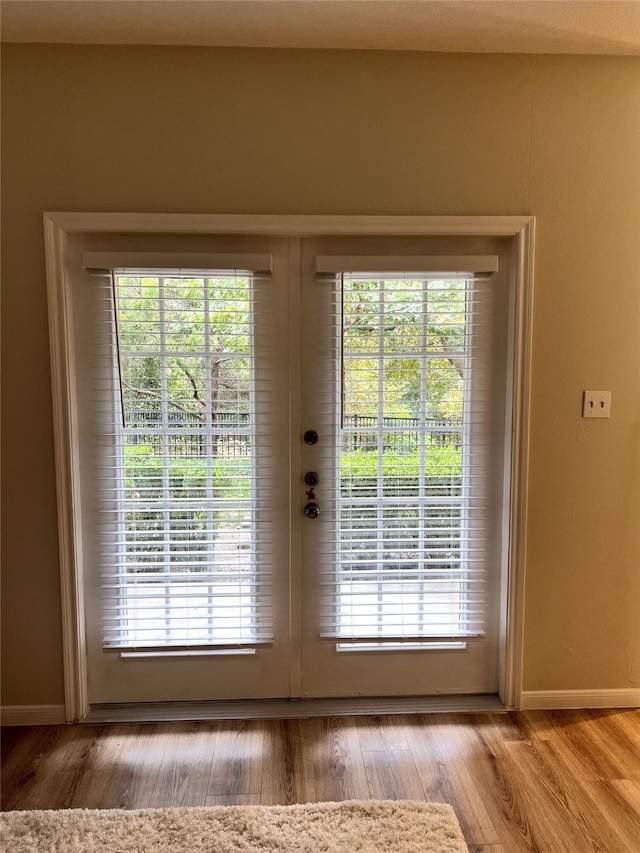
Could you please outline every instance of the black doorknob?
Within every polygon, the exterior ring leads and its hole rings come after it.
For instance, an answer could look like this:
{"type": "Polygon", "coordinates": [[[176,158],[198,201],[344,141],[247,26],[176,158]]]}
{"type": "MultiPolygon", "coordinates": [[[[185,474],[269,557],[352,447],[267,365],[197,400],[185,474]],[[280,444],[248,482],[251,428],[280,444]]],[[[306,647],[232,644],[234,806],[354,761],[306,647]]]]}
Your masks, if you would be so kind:
{"type": "Polygon", "coordinates": [[[310,471],[305,474],[304,479],[305,484],[313,488],[318,485],[319,481],[319,476],[315,471],[310,471]]]}
{"type": "Polygon", "coordinates": [[[320,508],[315,502],[310,502],[305,505],[304,512],[305,516],[311,519],[317,519],[320,513],[320,508]]]}
{"type": "Polygon", "coordinates": [[[306,444],[313,445],[317,443],[319,438],[318,433],[314,430],[307,430],[304,434],[303,438],[306,444]]]}

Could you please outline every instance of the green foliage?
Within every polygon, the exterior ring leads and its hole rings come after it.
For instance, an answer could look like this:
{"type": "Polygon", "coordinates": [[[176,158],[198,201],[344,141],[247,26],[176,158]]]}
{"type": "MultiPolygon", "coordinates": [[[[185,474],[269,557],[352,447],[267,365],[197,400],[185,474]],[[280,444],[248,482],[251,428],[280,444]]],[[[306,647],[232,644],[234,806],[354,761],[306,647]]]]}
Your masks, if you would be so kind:
{"type": "Polygon", "coordinates": [[[215,420],[221,413],[246,411],[249,393],[250,284],[248,278],[128,276],[117,276],[118,316],[124,401],[127,425],[153,420],[164,408],[175,422],[181,415],[194,421],[215,420]]]}
{"type": "MultiPolygon", "coordinates": [[[[154,422],[164,408],[176,424],[181,420],[216,420],[247,410],[251,385],[249,362],[251,307],[250,280],[242,277],[170,277],[123,275],[117,277],[119,325],[123,387],[127,425],[154,422]]],[[[382,384],[384,417],[418,417],[424,409],[427,418],[460,420],[462,408],[467,287],[461,280],[424,281],[399,278],[385,281],[347,278],[343,294],[344,408],[348,415],[377,416],[380,379],[382,384]]]]}
{"type": "Polygon", "coordinates": [[[423,405],[428,418],[461,420],[465,362],[466,284],[461,280],[425,281],[405,279],[380,281],[376,280],[346,279],[343,299],[344,313],[343,343],[345,358],[343,381],[346,413],[373,417],[378,411],[377,387],[381,379],[383,388],[384,417],[418,417],[423,405]]]}
{"type": "MultiPolygon", "coordinates": [[[[209,479],[206,456],[189,458],[179,457],[170,459],[167,472],[169,476],[169,494],[179,501],[181,497],[205,500],[210,485],[210,496],[219,501],[249,499],[251,487],[251,460],[247,457],[226,458],[220,457],[211,459],[209,479]]],[[[160,497],[163,492],[163,457],[148,445],[134,445],[125,448],[125,488],[129,499],[142,501],[160,497]]],[[[462,449],[453,445],[441,446],[432,443],[426,450],[423,474],[429,486],[457,488],[462,474],[462,449]]],[[[386,487],[392,490],[400,486],[417,486],[420,478],[420,458],[418,453],[401,454],[388,451],[382,455],[382,471],[386,487]]],[[[375,485],[378,475],[378,454],[363,449],[343,452],[341,456],[341,474],[344,483],[351,481],[363,486],[375,485]]]]}
{"type": "MultiPolygon", "coordinates": [[[[462,475],[462,449],[453,445],[440,446],[433,444],[428,447],[425,455],[424,474],[425,478],[431,481],[437,481],[444,484],[455,480],[462,475]]],[[[378,454],[362,449],[344,452],[341,457],[341,473],[344,478],[374,480],[378,477],[378,454]]],[[[420,458],[419,453],[401,454],[386,451],[382,457],[382,472],[385,480],[418,480],[420,473],[420,458]]]]}
{"type": "Polygon", "coordinates": [[[419,453],[401,454],[386,451],[382,457],[382,496],[379,490],[379,481],[378,454],[363,450],[349,451],[341,456],[341,486],[344,497],[355,492],[360,497],[374,497],[400,495],[417,497],[420,492],[421,481],[424,491],[432,496],[439,495],[447,495],[452,496],[460,493],[462,467],[462,452],[460,447],[429,445],[427,449],[422,470],[419,453]]]}
{"type": "MultiPolygon", "coordinates": [[[[184,497],[203,500],[207,498],[207,485],[211,490],[211,497],[218,500],[250,498],[251,462],[249,456],[232,458],[213,457],[208,466],[206,455],[191,457],[174,457],[169,459],[167,466],[170,495],[175,498],[184,497]]],[[[157,449],[148,444],[142,444],[125,446],[124,461],[125,487],[128,497],[141,500],[160,497],[163,492],[164,459],[157,449]]]]}

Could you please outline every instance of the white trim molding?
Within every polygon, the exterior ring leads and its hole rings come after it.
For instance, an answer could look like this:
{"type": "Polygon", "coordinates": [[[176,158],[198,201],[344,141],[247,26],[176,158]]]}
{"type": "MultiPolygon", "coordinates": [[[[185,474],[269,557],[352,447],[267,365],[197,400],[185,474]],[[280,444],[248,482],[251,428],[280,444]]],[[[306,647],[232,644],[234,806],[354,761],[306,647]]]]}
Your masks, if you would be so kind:
{"type": "Polygon", "coordinates": [[[533,313],[535,217],[513,218],[522,220],[514,236],[512,274],[515,275],[512,338],[509,344],[509,350],[513,359],[511,397],[511,463],[504,468],[511,473],[504,487],[510,491],[510,514],[507,539],[504,544],[506,558],[502,585],[506,599],[501,609],[505,623],[501,630],[502,645],[499,667],[499,696],[508,709],[520,709],[522,701],[522,681],[524,646],[525,575],[528,508],[528,482],[533,313]]]}
{"type": "Polygon", "coordinates": [[[5,726],[55,725],[66,723],[65,705],[19,705],[17,706],[0,706],[0,725],[5,726]]]}
{"type": "Polygon", "coordinates": [[[52,218],[44,215],[44,234],[49,324],[55,461],[58,520],[65,705],[67,722],[82,719],[88,711],[86,660],[86,650],[84,638],[84,611],[79,549],[80,537],[76,424],[73,396],[72,362],[70,356],[72,319],[67,289],[64,256],[68,234],[52,218]]]}
{"type": "Polygon", "coordinates": [[[506,556],[502,606],[499,697],[508,708],[522,708],[522,666],[529,432],[529,409],[533,296],[534,216],[432,216],[180,214],[49,212],[43,214],[47,276],[59,530],[66,721],[82,720],[89,711],[87,682],[79,522],[79,493],[76,462],[77,448],[73,381],[69,347],[73,345],[65,259],[69,239],[78,234],[195,234],[258,235],[297,238],[327,235],[433,236],[438,235],[512,237],[515,284],[513,312],[514,323],[510,343],[513,381],[510,390],[511,470],[508,518],[504,549],[506,556]]]}
{"type": "Polygon", "coordinates": [[[597,708],[635,708],[640,707],[640,688],[622,689],[566,690],[552,690],[522,691],[522,710],[588,709],[597,708]]]}
{"type": "Polygon", "coordinates": [[[317,215],[183,214],[95,212],[44,212],[44,219],[65,234],[80,233],[163,233],[236,234],[298,237],[328,235],[386,235],[517,236],[535,220],[530,216],[447,216],[317,215]]]}

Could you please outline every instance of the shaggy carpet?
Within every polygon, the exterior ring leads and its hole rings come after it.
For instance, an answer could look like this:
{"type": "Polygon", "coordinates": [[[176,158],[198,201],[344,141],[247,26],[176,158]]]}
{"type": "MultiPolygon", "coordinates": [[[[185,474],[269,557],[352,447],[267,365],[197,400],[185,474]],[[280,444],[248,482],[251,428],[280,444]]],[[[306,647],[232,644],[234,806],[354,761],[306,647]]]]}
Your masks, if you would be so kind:
{"type": "Polygon", "coordinates": [[[5,853],[155,853],[315,853],[469,853],[452,808],[444,804],[407,801],[350,801],[343,803],[329,803],[283,806],[231,806],[142,810],[101,810],[17,811],[0,814],[0,849],[5,853]]]}

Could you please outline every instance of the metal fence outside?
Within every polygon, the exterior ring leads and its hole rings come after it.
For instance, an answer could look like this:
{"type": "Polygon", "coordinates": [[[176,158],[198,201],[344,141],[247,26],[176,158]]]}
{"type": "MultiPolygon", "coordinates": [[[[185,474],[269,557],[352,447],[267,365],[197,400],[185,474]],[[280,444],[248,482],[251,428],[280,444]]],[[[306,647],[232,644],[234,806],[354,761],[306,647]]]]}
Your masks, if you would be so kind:
{"type": "MultiPolygon", "coordinates": [[[[249,456],[251,446],[250,415],[244,412],[218,412],[209,428],[204,420],[187,412],[173,411],[164,417],[160,411],[140,410],[128,413],[128,422],[125,430],[131,444],[150,444],[160,451],[165,435],[170,457],[193,457],[206,455],[209,450],[214,456],[229,458],[249,456]]],[[[418,418],[404,417],[386,417],[381,420],[377,417],[353,414],[344,416],[342,435],[344,450],[378,451],[381,439],[383,448],[402,455],[417,453],[423,441],[438,446],[462,446],[462,425],[460,420],[433,418],[422,421],[418,418]]]]}

